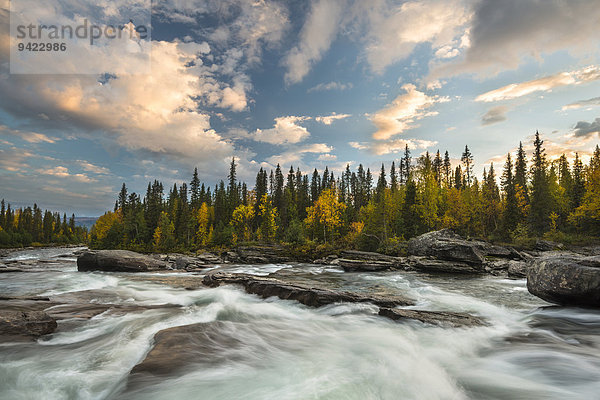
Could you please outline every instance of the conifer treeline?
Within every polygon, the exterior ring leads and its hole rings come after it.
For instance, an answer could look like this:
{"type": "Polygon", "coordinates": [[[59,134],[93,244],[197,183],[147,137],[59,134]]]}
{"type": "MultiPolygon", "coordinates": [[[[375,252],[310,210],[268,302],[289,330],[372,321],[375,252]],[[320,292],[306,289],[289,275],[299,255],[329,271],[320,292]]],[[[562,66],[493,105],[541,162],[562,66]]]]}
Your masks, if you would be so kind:
{"type": "Polygon", "coordinates": [[[279,164],[274,171],[259,170],[253,190],[237,179],[235,158],[231,163],[227,182],[221,181],[212,190],[200,181],[196,169],[190,184],[173,185],[165,196],[163,184],[157,181],[149,184],[144,198],[135,193],[129,194],[124,183],[113,212],[107,213],[98,220],[91,233],[92,246],[104,248],[128,248],[159,251],[196,249],[213,246],[228,246],[250,241],[294,243],[327,243],[367,250],[389,250],[402,241],[428,231],[446,227],[465,235],[505,241],[516,241],[544,235],[559,240],[575,237],[600,235],[600,150],[597,145],[589,165],[584,165],[577,153],[572,166],[565,155],[551,162],[547,159],[541,138],[536,131],[533,153],[529,161],[521,143],[514,161],[508,153],[499,181],[493,164],[484,168],[481,183],[473,173],[473,157],[467,145],[461,157],[461,164],[453,167],[448,153],[424,154],[413,161],[408,145],[398,163],[392,162],[388,173],[382,164],[376,184],[370,170],[359,165],[355,172],[348,166],[338,178],[327,168],[321,173],[315,169],[310,175],[291,167],[285,176],[279,164]]]}
{"type": "Polygon", "coordinates": [[[13,210],[3,199],[0,203],[0,247],[13,247],[28,246],[34,244],[73,244],[86,243],[88,240],[87,229],[75,225],[75,218],[74,213],[68,220],[66,213],[61,217],[60,213],[47,210],[43,211],[35,204],[31,207],[21,208],[13,210]]]}

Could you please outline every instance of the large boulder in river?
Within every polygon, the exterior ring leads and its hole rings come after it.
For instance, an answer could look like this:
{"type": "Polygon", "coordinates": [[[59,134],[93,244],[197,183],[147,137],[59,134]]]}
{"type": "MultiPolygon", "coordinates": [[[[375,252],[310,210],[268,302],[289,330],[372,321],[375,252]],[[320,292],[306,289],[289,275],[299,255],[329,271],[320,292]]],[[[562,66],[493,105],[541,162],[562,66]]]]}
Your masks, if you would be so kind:
{"type": "Polygon", "coordinates": [[[563,305],[572,305],[594,307],[600,307],[600,256],[583,256],[572,254],[559,253],[540,258],[533,261],[527,271],[527,287],[530,293],[547,301],[563,305]]]}
{"type": "Polygon", "coordinates": [[[409,240],[407,248],[408,254],[412,256],[425,256],[434,257],[441,260],[456,261],[476,265],[482,265],[484,261],[484,254],[479,248],[481,243],[468,241],[448,229],[430,232],[409,240]]]}
{"type": "Polygon", "coordinates": [[[169,264],[164,261],[156,259],[152,257],[130,251],[122,250],[99,250],[95,251],[87,251],[78,257],[77,264],[79,271],[96,271],[119,272],[142,272],[159,270],[168,268],[169,264]]]}

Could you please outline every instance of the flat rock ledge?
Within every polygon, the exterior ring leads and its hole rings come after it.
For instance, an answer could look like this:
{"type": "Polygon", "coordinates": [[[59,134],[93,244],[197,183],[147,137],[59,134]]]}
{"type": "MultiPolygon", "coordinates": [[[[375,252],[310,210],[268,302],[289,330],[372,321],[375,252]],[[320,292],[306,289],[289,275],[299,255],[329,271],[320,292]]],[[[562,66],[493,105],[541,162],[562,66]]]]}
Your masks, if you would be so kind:
{"type": "Polygon", "coordinates": [[[402,320],[406,319],[417,320],[423,323],[437,325],[443,327],[450,327],[454,328],[461,327],[466,327],[483,326],[487,325],[483,319],[466,313],[415,310],[411,309],[403,309],[381,308],[378,314],[393,320],[402,320]]]}
{"type": "Polygon", "coordinates": [[[564,254],[553,254],[534,260],[527,271],[527,287],[530,293],[542,299],[554,304],[600,308],[600,256],[582,256],[575,254],[564,254]]]}
{"type": "Polygon", "coordinates": [[[98,250],[94,251],[87,251],[81,254],[77,259],[78,271],[95,271],[118,272],[146,272],[151,271],[164,270],[170,267],[169,263],[152,257],[126,250],[98,250]]]}
{"type": "Polygon", "coordinates": [[[57,321],[42,311],[22,311],[0,310],[0,340],[4,341],[25,340],[34,340],[41,336],[52,333],[57,329],[57,321]]]}
{"type": "Polygon", "coordinates": [[[256,294],[264,298],[275,296],[285,300],[295,300],[310,307],[320,307],[329,304],[340,302],[365,303],[371,303],[383,307],[389,307],[414,305],[413,301],[402,296],[386,296],[368,295],[346,292],[288,283],[273,278],[261,277],[245,274],[233,274],[222,272],[215,272],[205,276],[203,280],[203,284],[210,287],[216,287],[222,284],[237,284],[242,285],[247,293],[256,294]]]}

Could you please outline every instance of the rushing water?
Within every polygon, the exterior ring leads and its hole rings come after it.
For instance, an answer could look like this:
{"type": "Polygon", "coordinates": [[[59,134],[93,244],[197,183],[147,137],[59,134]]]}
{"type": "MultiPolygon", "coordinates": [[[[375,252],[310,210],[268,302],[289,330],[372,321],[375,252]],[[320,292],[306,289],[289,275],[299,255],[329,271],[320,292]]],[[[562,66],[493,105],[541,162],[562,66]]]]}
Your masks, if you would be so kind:
{"type": "Polygon", "coordinates": [[[492,277],[458,278],[399,272],[377,273],[345,273],[335,268],[305,265],[230,266],[231,271],[265,275],[274,272],[281,277],[346,289],[384,293],[400,293],[417,301],[416,309],[464,311],[486,318],[490,326],[456,329],[434,327],[415,322],[398,323],[376,316],[377,308],[368,304],[337,304],[315,309],[290,301],[272,298],[264,300],[233,286],[187,290],[189,274],[131,274],[77,273],[74,258],[63,257],[72,250],[55,249],[18,252],[8,258],[33,261],[33,272],[0,274],[0,294],[14,296],[78,296],[78,291],[94,294],[91,302],[148,305],[174,304],[181,306],[126,313],[103,313],[91,319],[60,320],[57,332],[32,343],[1,343],[0,348],[0,399],[407,399],[600,399],[600,312],[588,310],[552,307],[527,293],[525,280],[511,280],[492,277]],[[238,343],[234,349],[223,348],[216,359],[201,359],[174,374],[148,379],[134,386],[128,384],[129,371],[152,349],[154,334],[165,328],[210,321],[226,321],[228,335],[238,343]]]}

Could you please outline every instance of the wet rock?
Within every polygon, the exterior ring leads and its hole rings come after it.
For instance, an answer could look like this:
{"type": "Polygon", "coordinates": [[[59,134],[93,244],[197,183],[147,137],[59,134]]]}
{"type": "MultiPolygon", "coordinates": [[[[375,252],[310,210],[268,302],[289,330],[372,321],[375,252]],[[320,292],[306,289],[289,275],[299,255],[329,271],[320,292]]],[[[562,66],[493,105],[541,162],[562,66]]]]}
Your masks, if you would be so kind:
{"type": "Polygon", "coordinates": [[[97,251],[87,251],[77,258],[78,271],[95,271],[118,272],[144,272],[168,269],[166,268],[170,265],[166,262],[153,257],[125,250],[99,250],[97,251]]]}
{"type": "Polygon", "coordinates": [[[204,277],[203,282],[206,286],[212,287],[216,287],[222,284],[238,284],[243,286],[246,292],[266,298],[273,296],[288,300],[295,300],[310,307],[318,307],[338,302],[371,303],[383,307],[392,307],[400,305],[414,305],[413,301],[401,296],[384,296],[360,294],[343,291],[337,291],[309,286],[305,285],[293,284],[271,278],[254,276],[245,274],[233,274],[221,272],[209,273],[204,277]]]}
{"type": "Polygon", "coordinates": [[[401,320],[406,319],[417,320],[428,324],[432,324],[444,327],[469,327],[486,325],[483,319],[466,313],[461,313],[441,311],[429,311],[402,309],[380,308],[379,315],[395,320],[401,320]]]}
{"type": "Polygon", "coordinates": [[[4,266],[6,267],[0,267],[0,273],[8,273],[25,272],[21,269],[17,268],[8,267],[4,266]]]}
{"type": "MultiPolygon", "coordinates": [[[[232,351],[241,344],[239,340],[228,334],[228,329],[232,323],[216,321],[215,322],[194,324],[170,328],[159,331],[154,337],[154,346],[142,362],[138,364],[132,369],[131,374],[147,374],[158,376],[176,375],[179,371],[191,364],[205,364],[214,365],[227,361],[235,361],[236,357],[231,355],[232,351]]],[[[135,381],[136,377],[132,377],[135,381]]]]}
{"type": "Polygon", "coordinates": [[[530,293],[547,301],[562,305],[575,305],[591,307],[600,307],[600,256],[582,256],[570,253],[561,253],[539,258],[533,261],[527,272],[527,287],[530,293]]]}
{"type": "Polygon", "coordinates": [[[462,263],[477,265],[482,265],[484,261],[484,254],[480,249],[481,245],[480,242],[469,242],[447,228],[442,230],[430,232],[409,240],[407,248],[408,254],[412,256],[427,256],[449,261],[458,261],[462,263]]]}
{"type": "Polygon", "coordinates": [[[360,251],[348,250],[341,253],[341,258],[337,259],[337,264],[343,268],[346,272],[365,271],[381,271],[391,269],[398,267],[402,264],[402,258],[390,256],[378,253],[360,251]]]}
{"type": "Polygon", "coordinates": [[[551,241],[538,239],[534,247],[535,250],[544,252],[556,250],[560,250],[564,249],[562,244],[551,241]]]}
{"type": "Polygon", "coordinates": [[[256,264],[281,263],[292,261],[284,248],[280,246],[272,245],[273,246],[265,245],[261,246],[243,246],[239,247],[233,252],[224,253],[228,261],[233,263],[256,264]]]}
{"type": "Polygon", "coordinates": [[[445,260],[432,257],[420,256],[409,256],[404,260],[402,265],[405,269],[421,271],[429,273],[469,274],[473,274],[486,272],[483,264],[475,264],[452,260],[445,260]]]}
{"type": "Polygon", "coordinates": [[[527,278],[527,272],[529,268],[529,264],[524,261],[519,261],[513,260],[509,262],[508,270],[508,277],[513,278],[527,278]]]}
{"type": "Polygon", "coordinates": [[[0,338],[7,341],[22,340],[32,340],[44,335],[49,334],[55,331],[57,327],[57,321],[42,311],[14,311],[0,310],[0,338]]]}
{"type": "Polygon", "coordinates": [[[332,254],[327,256],[320,259],[315,260],[312,262],[313,264],[328,265],[339,265],[339,257],[336,255],[332,254]]]}

